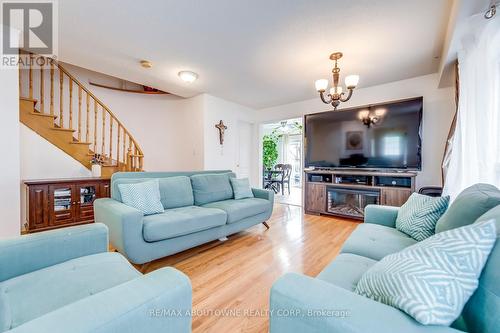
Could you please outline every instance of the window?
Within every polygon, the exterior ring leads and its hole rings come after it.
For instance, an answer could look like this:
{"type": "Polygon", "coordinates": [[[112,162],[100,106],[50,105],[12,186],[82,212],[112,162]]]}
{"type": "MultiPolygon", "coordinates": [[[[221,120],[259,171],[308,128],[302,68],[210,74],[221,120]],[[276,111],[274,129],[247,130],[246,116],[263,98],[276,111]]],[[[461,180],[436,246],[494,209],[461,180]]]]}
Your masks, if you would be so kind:
{"type": "Polygon", "coordinates": [[[388,156],[397,156],[401,155],[401,137],[399,136],[387,136],[383,138],[383,155],[388,156]]]}

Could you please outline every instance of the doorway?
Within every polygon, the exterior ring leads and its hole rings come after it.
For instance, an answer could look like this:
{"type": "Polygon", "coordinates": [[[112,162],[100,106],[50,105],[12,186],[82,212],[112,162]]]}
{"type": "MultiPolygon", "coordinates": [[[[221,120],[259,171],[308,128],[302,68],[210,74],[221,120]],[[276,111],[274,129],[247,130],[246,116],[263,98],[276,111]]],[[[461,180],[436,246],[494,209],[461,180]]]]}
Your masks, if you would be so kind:
{"type": "Polygon", "coordinates": [[[263,179],[262,184],[264,188],[270,189],[275,192],[275,202],[288,205],[302,206],[302,180],[303,170],[302,166],[303,160],[302,154],[303,150],[303,126],[301,118],[295,118],[267,124],[263,124],[262,153],[262,161],[263,179]]]}

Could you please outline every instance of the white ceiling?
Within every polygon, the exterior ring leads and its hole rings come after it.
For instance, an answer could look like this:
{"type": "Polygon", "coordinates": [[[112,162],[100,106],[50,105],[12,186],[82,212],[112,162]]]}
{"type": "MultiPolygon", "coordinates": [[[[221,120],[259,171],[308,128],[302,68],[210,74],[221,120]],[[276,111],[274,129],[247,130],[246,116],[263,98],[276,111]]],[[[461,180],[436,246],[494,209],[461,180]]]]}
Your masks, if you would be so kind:
{"type": "Polygon", "coordinates": [[[355,73],[361,75],[360,88],[436,72],[440,63],[436,57],[441,55],[451,0],[186,0],[84,0],[61,0],[59,4],[59,58],[63,61],[128,80],[148,85],[186,97],[204,92],[254,108],[261,108],[303,100],[315,97],[314,81],[319,78],[329,78],[332,64],[328,57],[332,51],[343,51],[344,57],[340,63],[342,76],[355,73]],[[177,76],[178,71],[187,69],[197,72],[200,79],[192,84],[183,83],[177,76]],[[141,59],[151,60],[155,66],[149,70],[141,68],[137,62],[141,59]]]}

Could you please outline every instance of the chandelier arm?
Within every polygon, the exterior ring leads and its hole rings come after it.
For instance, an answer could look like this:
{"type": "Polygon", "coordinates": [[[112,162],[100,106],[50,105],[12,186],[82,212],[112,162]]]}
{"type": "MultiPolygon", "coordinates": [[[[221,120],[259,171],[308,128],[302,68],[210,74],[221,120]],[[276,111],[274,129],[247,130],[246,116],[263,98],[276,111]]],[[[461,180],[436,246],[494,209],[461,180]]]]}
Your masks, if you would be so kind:
{"type": "MultiPolygon", "coordinates": [[[[349,92],[346,98],[342,98],[342,97],[340,99],[341,102],[347,102],[352,97],[353,93],[353,89],[351,88],[349,88],[349,92]]],[[[345,94],[345,93],[342,93],[341,96],[346,95],[345,94]]]]}
{"type": "Polygon", "coordinates": [[[320,92],[320,97],[323,103],[328,104],[330,104],[333,100],[330,95],[327,96],[330,96],[330,100],[329,101],[325,99],[324,92],[320,92]]]}

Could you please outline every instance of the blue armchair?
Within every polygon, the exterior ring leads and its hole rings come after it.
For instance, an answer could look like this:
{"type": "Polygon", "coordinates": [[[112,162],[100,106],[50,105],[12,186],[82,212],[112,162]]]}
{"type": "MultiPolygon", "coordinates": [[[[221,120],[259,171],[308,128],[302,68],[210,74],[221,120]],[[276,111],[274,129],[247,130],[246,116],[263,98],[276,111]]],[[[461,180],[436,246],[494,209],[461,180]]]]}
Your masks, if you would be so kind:
{"type": "Polygon", "coordinates": [[[164,268],[145,275],[138,272],[124,257],[117,253],[108,252],[108,230],[104,224],[91,224],[23,236],[11,239],[0,240],[0,332],[18,333],[31,332],[43,333],[90,332],[96,333],[115,332],[191,332],[191,287],[189,279],[182,273],[172,268],[164,268]]]}

